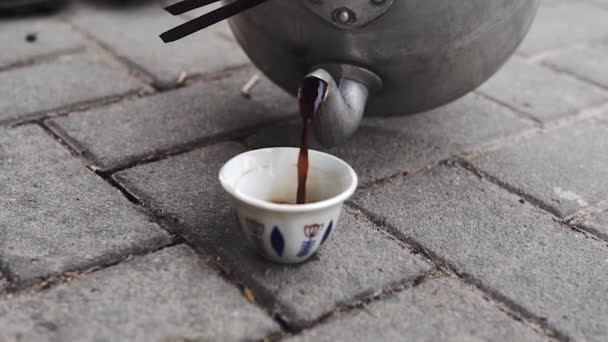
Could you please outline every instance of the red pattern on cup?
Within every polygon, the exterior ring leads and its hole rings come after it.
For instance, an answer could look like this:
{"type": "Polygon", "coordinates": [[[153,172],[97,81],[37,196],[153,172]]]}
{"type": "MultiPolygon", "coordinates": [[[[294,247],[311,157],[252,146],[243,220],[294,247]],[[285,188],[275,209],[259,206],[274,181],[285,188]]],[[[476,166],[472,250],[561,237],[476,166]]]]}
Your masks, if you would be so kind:
{"type": "Polygon", "coordinates": [[[306,237],[309,237],[307,238],[312,239],[317,236],[323,227],[325,225],[321,224],[314,224],[310,225],[306,225],[304,228],[304,232],[306,237]]]}
{"type": "Polygon", "coordinates": [[[245,221],[248,228],[251,233],[256,236],[260,236],[263,235],[264,229],[264,225],[256,221],[257,220],[247,218],[245,221]]]}

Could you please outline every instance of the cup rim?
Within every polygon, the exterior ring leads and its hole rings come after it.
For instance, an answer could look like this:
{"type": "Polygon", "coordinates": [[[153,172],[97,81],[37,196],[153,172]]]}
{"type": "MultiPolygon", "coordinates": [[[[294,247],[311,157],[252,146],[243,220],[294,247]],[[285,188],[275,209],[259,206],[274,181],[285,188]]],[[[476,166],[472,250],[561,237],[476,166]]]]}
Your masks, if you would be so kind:
{"type": "Polygon", "coordinates": [[[255,207],[271,211],[289,213],[296,213],[307,212],[327,208],[344,202],[353,195],[358,185],[358,176],[352,167],[340,158],[324,152],[309,149],[309,154],[317,154],[328,158],[339,164],[345,166],[351,178],[351,182],[347,189],[335,196],[325,200],[317,202],[300,205],[296,204],[279,204],[261,200],[245,194],[236,191],[234,187],[230,185],[223,175],[226,168],[234,159],[241,158],[248,154],[265,151],[282,150],[299,150],[299,148],[291,147],[271,147],[252,150],[236,155],[225,163],[220,170],[218,178],[224,190],[238,200],[255,207]]]}

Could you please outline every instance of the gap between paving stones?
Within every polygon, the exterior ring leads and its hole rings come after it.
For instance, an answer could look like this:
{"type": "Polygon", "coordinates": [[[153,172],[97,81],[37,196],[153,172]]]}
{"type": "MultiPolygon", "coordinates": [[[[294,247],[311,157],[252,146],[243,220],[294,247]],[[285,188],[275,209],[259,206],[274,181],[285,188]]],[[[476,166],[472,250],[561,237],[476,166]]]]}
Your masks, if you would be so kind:
{"type": "MultiPolygon", "coordinates": [[[[426,258],[430,260],[441,271],[449,275],[454,275],[466,284],[473,287],[483,293],[483,297],[499,309],[510,317],[525,324],[538,333],[549,338],[553,338],[562,341],[568,341],[570,337],[550,325],[544,320],[536,316],[511,300],[487,287],[479,280],[467,273],[458,272],[454,266],[447,260],[442,259],[426,248],[413,238],[404,235],[397,229],[389,224],[382,218],[377,216],[354,203],[349,201],[348,205],[358,209],[371,221],[387,230],[385,231],[399,240],[411,246],[426,258]]],[[[411,175],[408,178],[415,176],[411,175]]]]}
{"type": "Polygon", "coordinates": [[[608,110],[608,101],[601,104],[583,109],[574,114],[558,119],[552,121],[508,136],[496,139],[471,150],[460,153],[455,157],[467,158],[471,158],[506,147],[525,140],[562,128],[573,125],[582,121],[592,119],[608,110]]]}
{"type": "MultiPolygon", "coordinates": [[[[540,135],[545,134],[557,129],[572,125],[578,122],[592,118],[608,110],[608,102],[601,105],[582,110],[576,114],[559,119],[543,125],[536,125],[528,129],[506,136],[497,138],[470,149],[460,152],[438,161],[423,166],[415,169],[397,172],[392,175],[380,179],[376,179],[359,186],[359,190],[364,190],[379,184],[384,183],[396,178],[413,175],[427,171],[439,165],[449,163],[474,157],[509,146],[540,135]]],[[[487,98],[490,100],[495,102],[495,99],[487,98]]]]}
{"type": "Polygon", "coordinates": [[[68,29],[81,36],[87,47],[93,51],[105,56],[119,67],[123,68],[129,75],[131,75],[147,86],[154,88],[153,83],[153,77],[145,71],[145,70],[129,60],[121,57],[108,47],[105,46],[95,38],[63,18],[64,17],[56,17],[55,21],[63,25],[68,29]]]}
{"type": "Polygon", "coordinates": [[[313,329],[321,325],[327,324],[338,318],[337,315],[346,314],[356,310],[363,310],[366,306],[375,302],[385,300],[401,292],[410,290],[428,281],[441,278],[448,277],[443,271],[435,267],[428,272],[419,276],[412,280],[402,283],[397,286],[383,289],[382,291],[364,298],[357,299],[355,302],[336,307],[335,309],[319,318],[309,327],[292,333],[284,334],[280,339],[276,340],[269,338],[265,339],[265,340],[278,341],[296,336],[313,329]]]}
{"type": "Polygon", "coordinates": [[[80,151],[76,150],[67,142],[63,140],[61,136],[60,136],[43,124],[38,124],[42,129],[66,149],[75,157],[80,159],[84,166],[92,170],[96,175],[100,177],[117,190],[129,201],[139,207],[150,218],[163,229],[173,235],[174,239],[181,240],[180,236],[173,233],[171,227],[166,225],[166,222],[162,221],[166,218],[154,214],[152,211],[145,207],[143,203],[135,196],[128,191],[112,178],[111,175],[95,169],[94,165],[87,159],[83,157],[80,151]]]}
{"type": "Polygon", "coordinates": [[[458,159],[454,161],[464,169],[474,174],[481,179],[485,179],[510,193],[520,197],[537,208],[548,213],[554,221],[584,235],[585,237],[590,238],[603,243],[608,247],[608,236],[602,233],[586,227],[582,226],[582,221],[585,217],[578,217],[579,213],[590,211],[590,215],[596,212],[603,207],[608,207],[604,201],[596,203],[586,207],[582,208],[569,217],[563,219],[559,217],[558,213],[551,208],[532,196],[484,172],[476,167],[466,160],[462,159],[458,159]]]}
{"type": "Polygon", "coordinates": [[[578,80],[592,86],[596,87],[605,91],[608,91],[608,87],[605,86],[595,81],[589,79],[585,77],[559,67],[559,66],[549,63],[543,60],[538,63],[541,65],[556,72],[570,77],[578,80]]]}
{"type": "Polygon", "coordinates": [[[222,142],[226,142],[233,141],[242,144],[241,140],[258,130],[275,125],[290,119],[282,119],[270,121],[254,126],[230,131],[199,139],[183,144],[179,144],[168,149],[157,150],[152,155],[142,155],[102,173],[109,175],[138,166],[167,159],[175,156],[193,151],[197,149],[213,145],[222,142]]]}
{"type": "MultiPolygon", "coordinates": [[[[120,264],[131,259],[135,256],[143,256],[155,253],[164,249],[176,246],[184,243],[178,238],[165,245],[161,246],[157,248],[125,255],[116,260],[106,262],[94,266],[62,273],[43,278],[36,282],[23,287],[17,286],[9,280],[9,286],[8,291],[4,293],[0,293],[0,301],[9,300],[17,296],[24,295],[34,295],[38,293],[52,288],[57,285],[74,281],[79,279],[79,278],[103,269],[109,268],[120,264]]],[[[11,276],[5,273],[3,274],[7,277],[11,276]]]]}
{"type": "MultiPolygon", "coordinates": [[[[510,110],[519,117],[527,120],[540,127],[552,126],[557,122],[573,117],[577,116],[581,113],[589,110],[589,108],[580,110],[576,112],[567,113],[564,117],[548,122],[544,122],[540,119],[536,118],[529,114],[521,111],[508,103],[479,91],[474,91],[475,94],[510,110]]],[[[608,88],[605,87],[597,83],[579,76],[571,72],[565,71],[555,66],[547,64],[543,62],[537,63],[524,60],[524,62],[538,66],[547,69],[571,79],[584,83],[607,95],[608,95],[608,88]]],[[[591,109],[604,106],[606,104],[601,104],[590,107],[591,109]]]]}
{"type": "Polygon", "coordinates": [[[590,234],[597,240],[603,240],[603,242],[608,242],[608,234],[593,228],[585,225],[585,220],[590,219],[594,214],[599,214],[605,211],[608,211],[608,201],[602,201],[592,205],[582,208],[577,211],[572,215],[561,220],[560,223],[567,225],[573,229],[580,232],[584,234],[590,234]]]}
{"type": "MultiPolygon", "coordinates": [[[[30,124],[39,124],[45,121],[78,113],[101,108],[114,104],[142,98],[150,97],[175,90],[202,82],[221,80],[222,79],[228,77],[234,72],[250,67],[250,63],[245,65],[233,67],[217,72],[210,73],[190,78],[186,78],[184,82],[173,87],[160,90],[156,89],[150,84],[144,84],[144,89],[102,99],[97,99],[67,106],[67,107],[44,111],[39,113],[35,113],[25,118],[16,119],[0,120],[0,126],[7,125],[11,127],[15,127],[30,124]]],[[[71,141],[75,150],[79,151],[84,149],[79,147],[77,143],[71,141]]],[[[58,57],[66,57],[65,53],[58,57]]]]}
{"type": "Polygon", "coordinates": [[[455,162],[468,171],[476,175],[478,178],[487,180],[505,190],[515,195],[520,197],[538,208],[550,214],[558,220],[558,213],[549,207],[544,204],[539,200],[512,186],[507,183],[500,180],[477,168],[466,160],[462,159],[457,159],[455,162]]]}
{"type": "MultiPolygon", "coordinates": [[[[363,309],[369,304],[389,298],[394,295],[403,291],[409,290],[429,280],[448,276],[436,267],[429,271],[411,280],[390,285],[385,286],[381,289],[371,294],[352,297],[348,302],[338,304],[330,311],[324,314],[303,328],[294,329],[282,315],[278,312],[272,314],[273,318],[283,327],[284,333],[276,340],[269,336],[266,340],[278,341],[287,338],[295,336],[332,321],[337,315],[344,314],[357,310],[363,309]]],[[[262,305],[263,309],[266,306],[262,305]]]]}
{"type": "Polygon", "coordinates": [[[82,54],[86,52],[86,47],[79,47],[72,49],[68,49],[34,57],[13,63],[0,68],[0,72],[8,71],[40,64],[50,63],[59,59],[63,57],[73,55],[82,54]]]}
{"type": "MultiPolygon", "coordinates": [[[[149,85],[142,83],[137,79],[132,79],[134,83],[133,89],[125,89],[123,93],[109,94],[88,99],[84,99],[67,104],[58,104],[49,108],[40,109],[29,112],[25,116],[13,118],[0,118],[0,126],[4,125],[9,126],[19,126],[29,123],[33,123],[50,118],[64,116],[74,112],[81,111],[114,103],[126,98],[131,98],[140,95],[145,95],[153,89],[149,85]]],[[[47,64],[53,67],[56,61],[58,66],[70,62],[69,60],[62,64],[62,59],[72,57],[81,59],[85,61],[88,59],[97,61],[109,67],[115,66],[115,63],[107,58],[93,54],[87,54],[88,50],[85,48],[80,48],[68,53],[58,53],[53,55],[53,58],[45,58],[37,60],[37,63],[31,63],[20,67],[0,70],[0,75],[6,72],[29,68],[30,67],[45,68],[47,64]]],[[[120,70],[116,70],[117,74],[121,74],[120,70]]]]}
{"type": "Polygon", "coordinates": [[[123,94],[104,98],[85,101],[63,107],[33,113],[24,118],[0,120],[0,126],[4,125],[12,127],[22,126],[22,125],[38,123],[48,119],[65,116],[70,114],[84,111],[90,109],[100,107],[119,102],[125,99],[129,99],[140,96],[141,90],[135,90],[123,94]]]}
{"type": "Polygon", "coordinates": [[[565,218],[561,218],[558,212],[546,205],[541,201],[519,189],[477,168],[471,163],[467,159],[512,145],[521,141],[553,131],[576,123],[580,121],[593,118],[597,115],[602,113],[608,109],[608,102],[599,106],[580,111],[578,114],[560,119],[546,124],[539,128],[533,128],[516,135],[514,135],[500,141],[495,145],[488,144],[489,148],[482,148],[471,153],[463,153],[455,157],[453,160],[465,169],[479,177],[487,180],[505,190],[526,200],[538,208],[550,214],[555,221],[589,237],[601,242],[608,242],[608,236],[602,233],[586,227],[582,226],[582,220],[596,211],[608,208],[606,201],[601,201],[582,208],[578,210],[573,214],[565,218]]]}
{"type": "Polygon", "coordinates": [[[521,111],[507,103],[500,100],[492,97],[481,92],[475,91],[475,94],[490,101],[499,105],[506,108],[514,113],[518,117],[525,120],[530,122],[536,126],[542,126],[542,121],[536,118],[531,115],[521,111]]]}
{"type": "Polygon", "coordinates": [[[592,42],[588,42],[583,45],[577,45],[568,49],[560,49],[558,53],[553,53],[549,55],[543,56],[543,58],[535,59],[524,59],[524,61],[531,64],[535,64],[553,71],[557,73],[565,76],[585,83],[602,91],[606,92],[608,90],[605,86],[581,76],[573,72],[565,70],[555,65],[545,62],[548,58],[556,56],[572,51],[580,49],[589,48],[593,48],[593,40],[592,42]]]}
{"type": "Polygon", "coordinates": [[[525,61],[534,64],[545,60],[551,57],[564,53],[575,50],[584,48],[589,46],[597,41],[594,40],[588,41],[570,45],[554,49],[547,50],[534,54],[530,55],[520,52],[516,53],[520,56],[522,56],[525,61]]]}
{"type": "Polygon", "coordinates": [[[119,65],[124,68],[132,75],[158,92],[165,92],[179,88],[185,84],[198,81],[205,81],[219,79],[224,74],[251,66],[250,62],[239,65],[227,67],[221,70],[209,73],[198,73],[190,75],[187,74],[178,76],[176,84],[172,86],[163,86],[159,85],[156,78],[137,63],[119,54],[111,48],[87,32],[81,29],[76,25],[62,18],[61,22],[75,32],[83,36],[88,44],[95,50],[110,57],[119,65]]]}
{"type": "Polygon", "coordinates": [[[595,214],[608,210],[608,200],[604,200],[594,204],[581,208],[571,215],[563,219],[566,221],[578,221],[586,219],[590,217],[595,214]]]}
{"type": "Polygon", "coordinates": [[[82,36],[89,47],[98,52],[109,57],[117,64],[143,83],[152,87],[155,88],[153,85],[154,81],[154,77],[137,64],[127,59],[120,56],[111,49],[99,41],[94,37],[68,21],[61,16],[58,21],[74,32],[82,36]]]}
{"type": "Polygon", "coordinates": [[[88,101],[58,109],[46,111],[31,115],[25,118],[15,119],[10,119],[2,121],[0,119],[0,126],[6,125],[12,128],[15,127],[31,124],[41,124],[45,121],[51,119],[66,116],[74,113],[83,112],[92,109],[99,108],[123,101],[142,97],[150,90],[144,89],[138,91],[134,91],[119,95],[110,97],[103,99],[99,99],[88,101]]]}
{"type": "Polygon", "coordinates": [[[44,121],[43,124],[47,130],[51,131],[56,138],[62,140],[64,146],[69,147],[73,154],[77,155],[86,162],[87,166],[104,177],[138,166],[163,160],[201,148],[216,144],[216,143],[232,141],[242,144],[243,139],[258,130],[289,120],[291,118],[268,121],[261,124],[241,129],[224,132],[185,143],[172,146],[166,149],[160,149],[155,151],[150,154],[144,154],[137,156],[131,158],[125,162],[107,170],[99,170],[90,157],[87,150],[76,141],[69,138],[62,138],[58,133],[65,137],[69,137],[60,126],[56,125],[51,122],[44,121]]]}
{"type": "MultiPolygon", "coordinates": [[[[572,80],[581,82],[597,90],[607,96],[608,96],[608,88],[596,82],[587,79],[569,71],[564,70],[554,65],[547,63],[542,60],[534,61],[527,59],[523,59],[523,62],[532,65],[552,71],[558,75],[561,75],[572,80]]],[[[509,109],[522,118],[530,120],[534,123],[539,124],[542,126],[553,123],[551,122],[546,123],[539,119],[531,116],[530,114],[523,112],[509,104],[493,97],[482,92],[473,91],[478,95],[509,109]]],[[[577,115],[575,114],[580,112],[572,112],[564,114],[564,118],[577,115]]],[[[591,42],[589,44],[578,48],[591,47],[593,46],[591,42]]],[[[547,58],[557,55],[553,53],[551,56],[547,56],[547,58]]],[[[569,50],[564,50],[564,52],[571,51],[569,50]]],[[[562,118],[555,120],[561,120],[562,118]]]]}

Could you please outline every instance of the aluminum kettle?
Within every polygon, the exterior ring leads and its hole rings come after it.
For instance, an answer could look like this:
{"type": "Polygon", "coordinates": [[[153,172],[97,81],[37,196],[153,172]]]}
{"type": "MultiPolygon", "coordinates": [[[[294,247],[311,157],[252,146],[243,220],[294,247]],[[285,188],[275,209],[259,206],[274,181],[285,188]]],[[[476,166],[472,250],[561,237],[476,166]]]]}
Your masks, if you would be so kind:
{"type": "Polygon", "coordinates": [[[538,0],[272,0],[229,19],[230,26],[237,40],[254,64],[271,80],[290,93],[296,94],[299,85],[305,77],[317,77],[330,84],[323,105],[313,121],[317,138],[322,145],[331,146],[344,142],[356,131],[364,114],[382,116],[412,114],[438,107],[454,100],[472,91],[494,74],[514,52],[527,33],[538,10],[538,0]]]}

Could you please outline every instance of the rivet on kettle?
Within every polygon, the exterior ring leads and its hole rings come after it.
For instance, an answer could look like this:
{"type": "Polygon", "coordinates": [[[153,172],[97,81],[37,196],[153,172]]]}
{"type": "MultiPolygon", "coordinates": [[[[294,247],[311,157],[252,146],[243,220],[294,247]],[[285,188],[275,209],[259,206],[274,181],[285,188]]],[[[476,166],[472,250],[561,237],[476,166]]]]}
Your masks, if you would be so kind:
{"type": "Polygon", "coordinates": [[[335,20],[344,25],[349,24],[356,22],[356,16],[354,12],[347,8],[340,8],[335,10],[333,15],[334,19],[335,20]]]}

